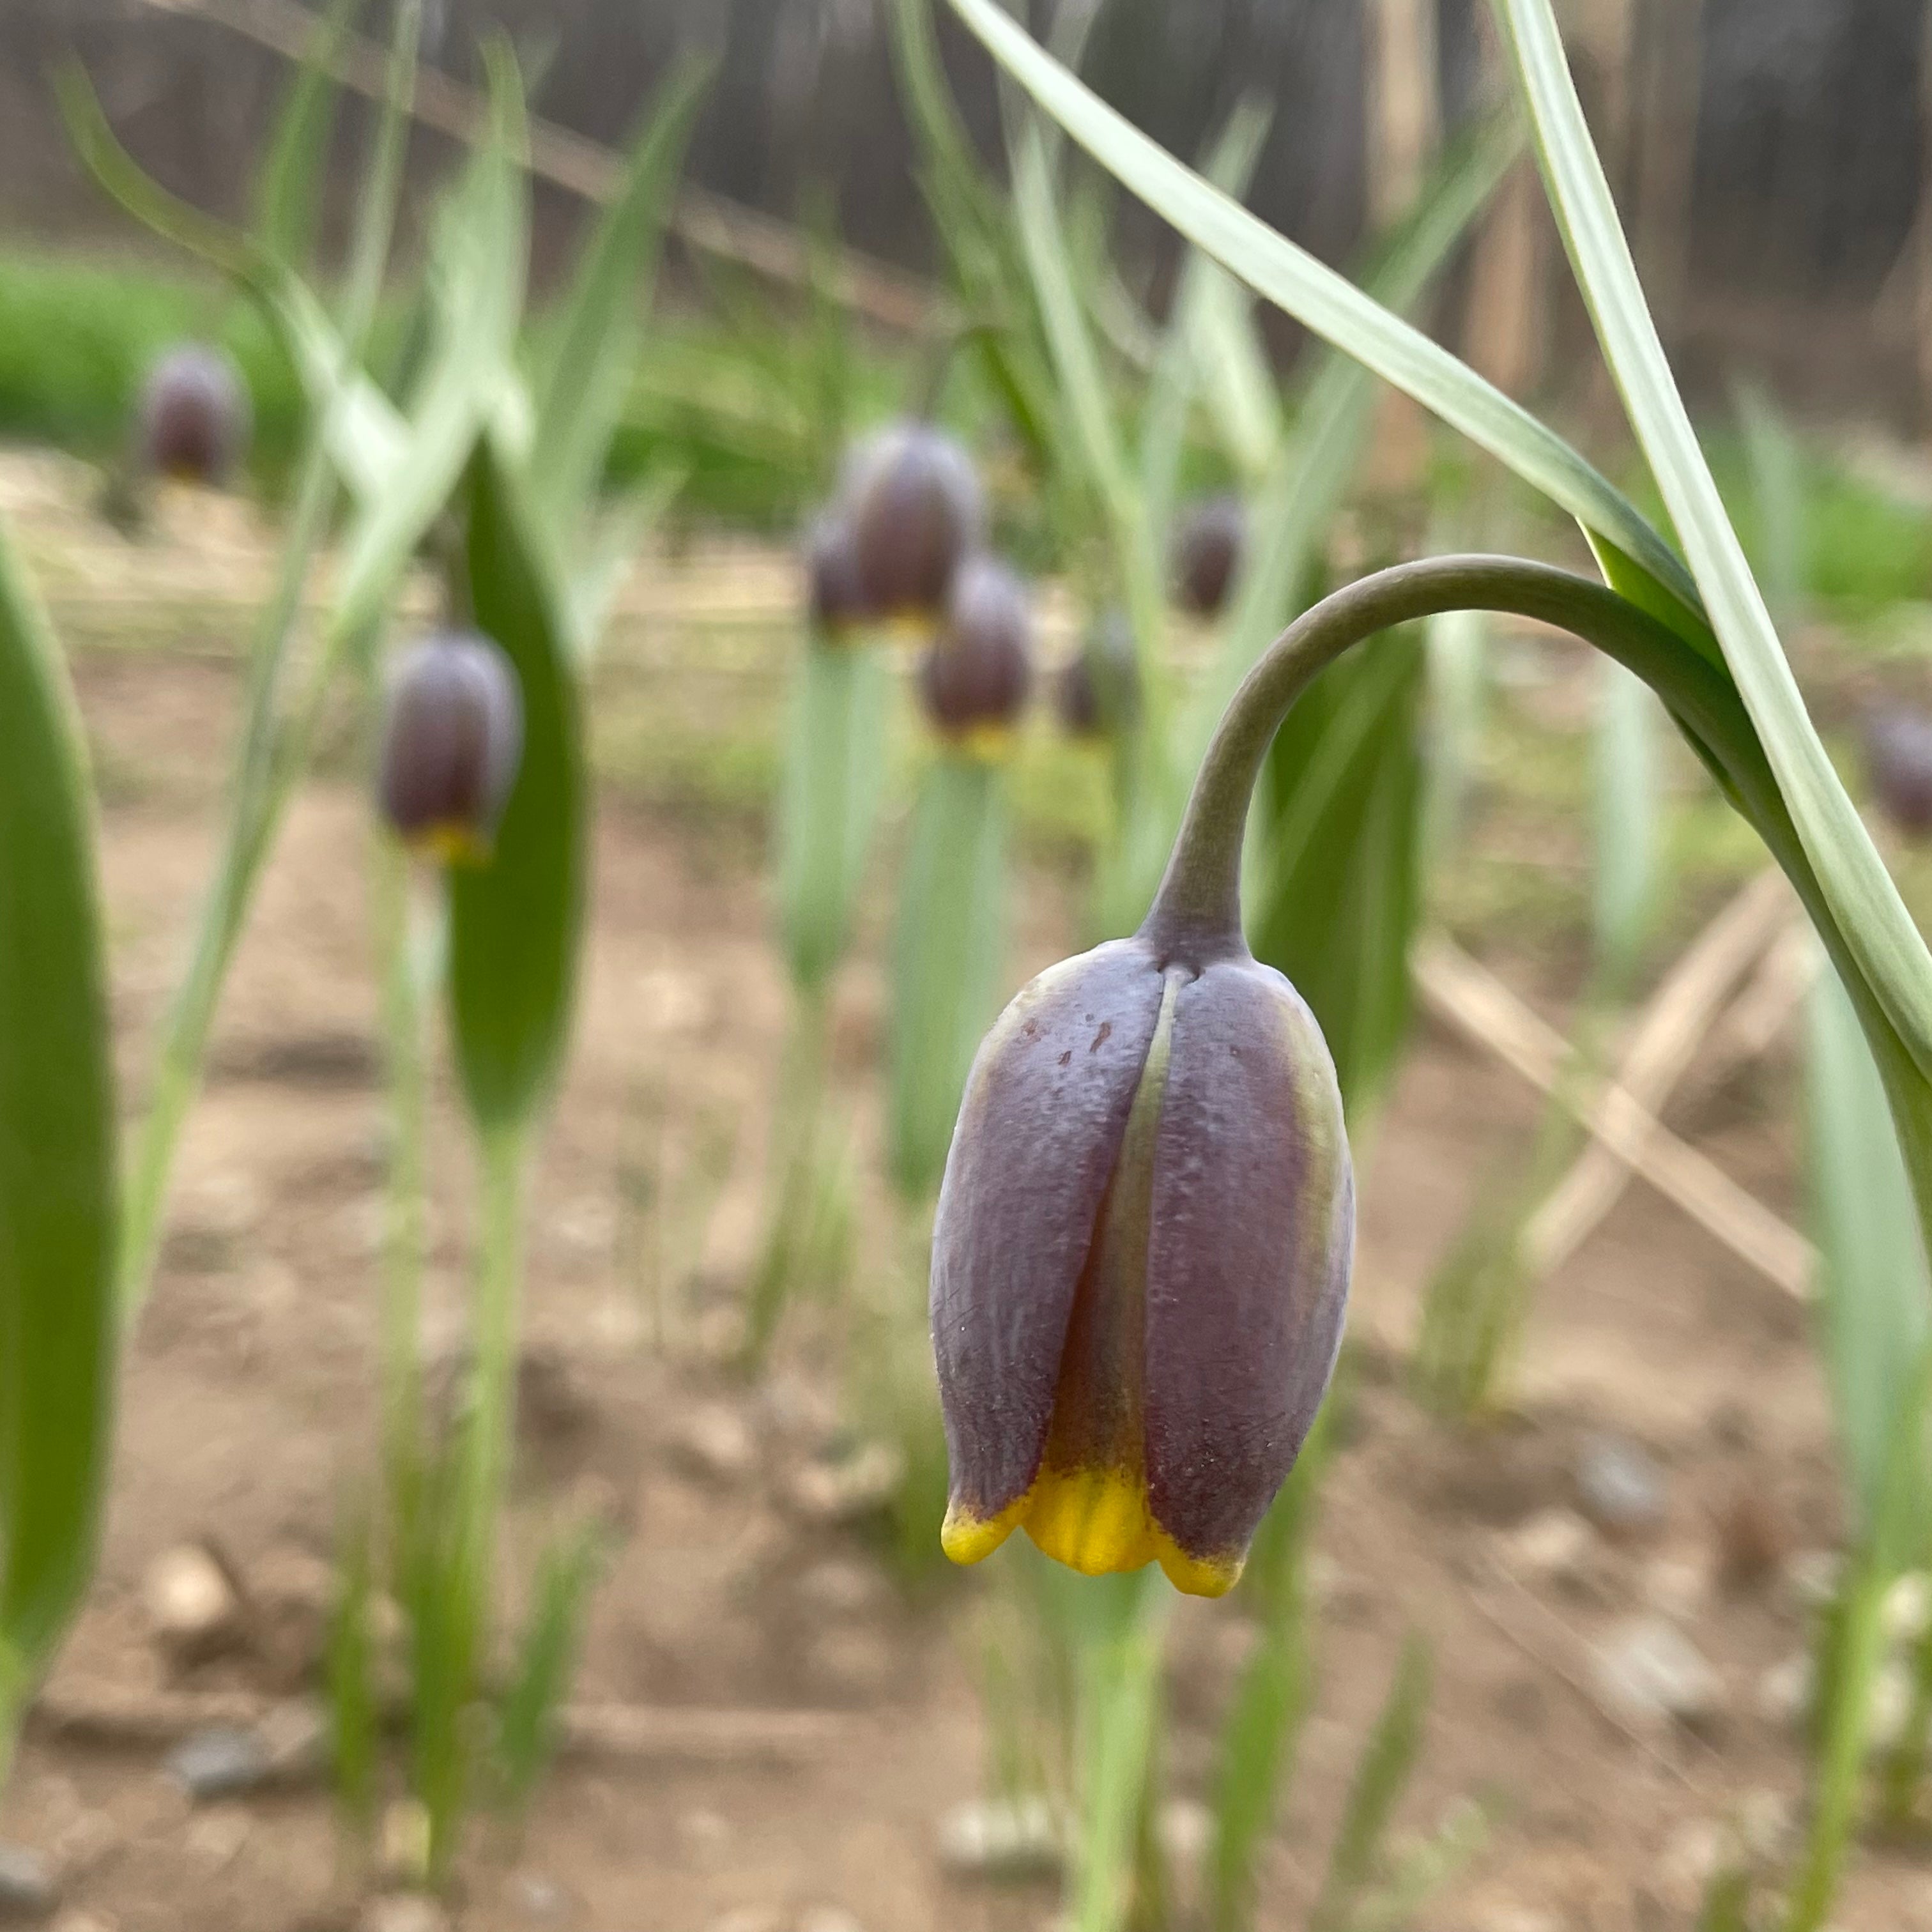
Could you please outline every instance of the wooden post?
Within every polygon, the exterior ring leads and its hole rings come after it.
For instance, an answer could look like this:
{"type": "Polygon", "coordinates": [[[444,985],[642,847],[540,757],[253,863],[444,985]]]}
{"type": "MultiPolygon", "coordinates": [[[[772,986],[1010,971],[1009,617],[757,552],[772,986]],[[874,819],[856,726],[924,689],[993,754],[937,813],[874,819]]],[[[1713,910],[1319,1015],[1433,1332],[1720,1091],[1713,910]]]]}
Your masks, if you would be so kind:
{"type": "MultiPolygon", "coordinates": [[[[1436,0],[1364,0],[1366,168],[1370,219],[1378,231],[1400,219],[1413,206],[1440,146],[1442,138],[1436,0]]],[[[1369,477],[1372,487],[1397,492],[1416,488],[1427,465],[1427,430],[1420,407],[1390,390],[1382,397],[1369,477]]]]}

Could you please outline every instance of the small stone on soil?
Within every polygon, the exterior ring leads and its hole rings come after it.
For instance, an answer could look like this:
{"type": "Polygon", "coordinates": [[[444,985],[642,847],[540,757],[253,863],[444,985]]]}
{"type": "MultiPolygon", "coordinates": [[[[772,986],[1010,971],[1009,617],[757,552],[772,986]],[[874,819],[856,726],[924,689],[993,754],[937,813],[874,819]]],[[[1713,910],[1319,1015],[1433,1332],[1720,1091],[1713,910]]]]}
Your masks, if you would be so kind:
{"type": "Polygon", "coordinates": [[[204,1545],[194,1544],[177,1546],[164,1552],[149,1565],[142,1582],[142,1598],[154,1638],[178,1664],[190,1664],[219,1653],[238,1641],[243,1629],[242,1605],[224,1569],[204,1545]]]}
{"type": "Polygon", "coordinates": [[[1723,1689],[1717,1672],[1699,1650],[1674,1625],[1660,1618],[1648,1616],[1623,1624],[1595,1654],[1594,1676],[1604,1699],[1634,1723],[1653,1725],[1668,1718],[1694,1725],[1716,1714],[1723,1689]]]}
{"type": "Polygon", "coordinates": [[[1785,1566],[1785,1580],[1794,1600],[1802,1609],[1816,1610],[1828,1604],[1835,1595],[1842,1568],[1841,1558],[1835,1551],[1813,1549],[1793,1553],[1785,1566]]]}
{"type": "Polygon", "coordinates": [[[32,1848],[0,1842],[0,1923],[30,1923],[44,1919],[51,1914],[58,1902],[58,1886],[50,1862],[32,1848]]]}
{"type": "Polygon", "coordinates": [[[1646,1564],[1642,1577],[1642,1594],[1646,1606],[1676,1622],[1684,1622],[1692,1620],[1706,1605],[1709,1594],[1709,1576],[1702,1564],[1684,1558],[1660,1556],[1646,1564]]]}
{"type": "Polygon", "coordinates": [[[1504,1567],[1521,1581],[1532,1585],[1549,1583],[1570,1586],[1583,1580],[1595,1546],[1595,1534],[1582,1517],[1568,1508],[1554,1508],[1538,1510],[1502,1538],[1499,1552],[1504,1567]]]}
{"type": "Polygon", "coordinates": [[[512,1890],[518,1905],[526,1916],[541,1920],[554,1920],[563,1916],[568,1906],[568,1898],[562,1887],[545,1874],[524,1871],[514,1876],[512,1890]]]}
{"type": "Polygon", "coordinates": [[[1587,1438],[1579,1449],[1575,1470],[1576,1487],[1582,1511],[1606,1535],[1634,1539],[1652,1534],[1663,1525],[1667,1507],[1664,1474],[1649,1452],[1627,1438],[1599,1433],[1587,1438]]]}
{"type": "Polygon", "coordinates": [[[799,1915],[792,1932],[865,1932],[861,1922],[849,1910],[835,1905],[825,1905],[808,1908],[799,1915]]]}
{"type": "Polygon", "coordinates": [[[223,1803],[196,1816],[189,1825],[185,1845],[190,1856],[210,1872],[218,1872],[232,1863],[246,1842],[252,1828],[250,1816],[239,1804],[223,1803]]]}
{"type": "Polygon", "coordinates": [[[268,1745],[257,1731],[228,1726],[210,1726],[190,1733],[166,1756],[163,1768],[165,1774],[194,1802],[205,1802],[254,1790],[268,1779],[273,1766],[268,1745]]]}
{"type": "Polygon", "coordinates": [[[1800,1650],[1771,1666],[1760,1679],[1756,1701],[1760,1715],[1768,1722],[1784,1728],[1801,1727],[1809,1712],[1812,1694],[1814,1665],[1809,1653],[1800,1650]]]}
{"type": "Polygon", "coordinates": [[[938,1836],[940,1863],[955,1876],[998,1882],[1021,1882],[1057,1876],[1062,1866],[1063,1852],[1050,1808],[1044,1799],[1036,1798],[1016,1801],[970,1800],[953,1807],[942,1817],[938,1836]]]}
{"type": "Polygon", "coordinates": [[[710,1922],[707,1932],[787,1932],[787,1915],[775,1906],[745,1906],[730,1909],[710,1922]]]}
{"type": "Polygon", "coordinates": [[[380,1896],[369,1901],[357,1921],[357,1932],[447,1932],[450,1922],[447,1912],[434,1900],[418,1893],[398,1893],[380,1896]]]}
{"type": "Polygon", "coordinates": [[[742,1482],[754,1473],[758,1463],[758,1444],[750,1426],[740,1411],[722,1403],[708,1403],[693,1411],[676,1432],[671,1448],[680,1466],[709,1480],[727,1486],[742,1482]]]}

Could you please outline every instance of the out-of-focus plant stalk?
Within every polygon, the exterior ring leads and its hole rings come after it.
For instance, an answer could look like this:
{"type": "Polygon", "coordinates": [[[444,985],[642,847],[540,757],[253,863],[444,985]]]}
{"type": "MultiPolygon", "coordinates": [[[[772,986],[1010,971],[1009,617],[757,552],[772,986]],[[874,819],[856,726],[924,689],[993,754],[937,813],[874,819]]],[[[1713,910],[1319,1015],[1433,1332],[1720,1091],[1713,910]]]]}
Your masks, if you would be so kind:
{"type": "Polygon", "coordinates": [[[286,787],[275,782],[278,670],[301,614],[303,592],[316,551],[326,532],[339,494],[322,425],[312,424],[272,601],[265,611],[250,662],[247,714],[232,785],[222,850],[215,876],[202,904],[187,970],[168,1008],[156,1057],[148,1108],[137,1132],[127,1192],[121,1274],[123,1305],[130,1315],[137,1312],[151,1280],[179,1132],[197,1092],[210,1031],[229,966],[279,820],[286,787]]]}
{"type": "Polygon", "coordinates": [[[486,1601],[494,1558],[497,1523],[507,1476],[514,1426],[518,1321],[522,1268],[522,1213],[527,1136],[520,1123],[492,1127],[480,1138],[482,1216],[472,1327],[474,1354],[458,1503],[460,1527],[468,1570],[477,1585],[479,1601],[486,1601]]]}
{"type": "MultiPolygon", "coordinates": [[[[328,680],[343,648],[360,640],[332,631],[318,673],[286,728],[280,713],[282,681],[314,558],[334,518],[341,494],[332,445],[332,395],[312,408],[274,588],[250,656],[242,736],[238,746],[222,855],[202,908],[188,968],[164,1021],[147,1112],[138,1131],[126,1190],[122,1232],[120,1294],[126,1313],[136,1313],[151,1282],[180,1130],[198,1090],[210,1030],[232,955],[294,781],[304,769],[328,680]]],[[[386,95],[353,240],[340,323],[346,373],[358,368],[374,325],[393,236],[408,135],[407,106],[413,94],[423,0],[399,0],[387,76],[386,95]]]]}
{"type": "Polygon", "coordinates": [[[372,856],[372,894],[380,970],[384,1052],[388,1088],[389,1141],[385,1209],[382,1301],[380,1320],[382,1420],[394,1508],[404,1512],[421,1456],[420,1290],[427,1250],[425,1188],[427,1126],[423,1005],[411,944],[407,859],[394,838],[379,831],[372,856]]]}

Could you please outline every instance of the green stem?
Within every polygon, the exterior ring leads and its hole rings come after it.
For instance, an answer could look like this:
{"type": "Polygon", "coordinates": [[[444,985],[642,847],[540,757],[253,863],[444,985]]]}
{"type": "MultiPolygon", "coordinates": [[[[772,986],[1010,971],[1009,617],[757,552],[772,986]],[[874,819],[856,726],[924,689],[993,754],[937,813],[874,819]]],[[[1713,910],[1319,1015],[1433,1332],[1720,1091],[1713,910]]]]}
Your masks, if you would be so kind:
{"type": "Polygon", "coordinates": [[[486,1601],[494,1559],[496,1526],[507,1476],[514,1430],[517,1331],[522,1262],[522,1216],[526,1136],[520,1123],[486,1129],[481,1140],[482,1219],[473,1317],[473,1364],[466,1454],[459,1504],[460,1522],[470,1574],[477,1586],[478,1604],[486,1601]]]}
{"type": "Polygon", "coordinates": [[[394,1502],[400,1520],[409,1514],[422,1448],[420,1427],[420,1321],[422,1278],[427,1250],[425,1210],[427,1122],[422,1002],[412,957],[406,858],[394,840],[378,830],[372,851],[374,916],[382,982],[382,1015],[388,1092],[391,1138],[386,1188],[381,1338],[384,1438],[394,1502]]]}
{"type": "Polygon", "coordinates": [[[1832,1682],[1833,1688],[1805,1856],[1791,1895],[1784,1932],[1817,1932],[1833,1902],[1854,1826],[1869,1732],[1872,1694],[1885,1649],[1883,1606],[1891,1573],[1869,1563],[1849,1580],[1832,1682]]]}
{"type": "Polygon", "coordinates": [[[1288,629],[1256,664],[1232,700],[1204,759],[1166,874],[1141,932],[1167,961],[1200,968],[1244,950],[1239,890],[1241,852],[1250,801],[1270,743],[1290,708],[1320,672],[1356,644],[1400,625],[1461,610],[1516,615],[1566,629],[1624,665],[1652,688],[1792,884],[1852,1000],[1882,1078],[1910,1175],[1922,1230],[1932,1240],[1932,1092],[1850,944],[1798,834],[1759,735],[1730,676],[1658,620],[1601,584],[1551,567],[1508,558],[1464,555],[1410,563],[1366,578],[1323,601],[1288,629]]]}
{"type": "MultiPolygon", "coordinates": [[[[1792,881],[1853,998],[1882,1070],[1898,1066],[1904,1049],[1848,948],[1798,835],[1762,747],[1732,682],[1659,621],[1599,583],[1548,566],[1501,556],[1463,556],[1425,560],[1378,572],[1334,594],[1292,625],[1262,658],[1234,696],[1204,758],[1168,867],[1142,931],[1168,958],[1201,965],[1242,947],[1240,863],[1250,800],[1270,742],[1290,708],[1322,671],[1354,645],[1390,628],[1460,610],[1510,614],[1567,630],[1623,664],[1655,690],[1792,881]]],[[[1932,1127],[1905,1108],[1900,1130],[1932,1127]]]]}

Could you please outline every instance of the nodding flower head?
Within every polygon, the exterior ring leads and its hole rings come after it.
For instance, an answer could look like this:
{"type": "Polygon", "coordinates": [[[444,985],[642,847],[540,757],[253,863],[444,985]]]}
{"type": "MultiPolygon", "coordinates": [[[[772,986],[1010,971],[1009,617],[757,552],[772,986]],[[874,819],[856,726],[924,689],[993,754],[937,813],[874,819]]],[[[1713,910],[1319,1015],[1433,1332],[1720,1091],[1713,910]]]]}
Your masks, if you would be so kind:
{"type": "Polygon", "coordinates": [[[1138,703],[1138,666],[1132,632],[1124,613],[1111,609],[1102,613],[1089,628],[1078,653],[1062,667],[1054,686],[1054,708],[1063,730],[1076,739],[1093,740],[1117,734],[1132,718],[1138,703]]]}
{"type": "Polygon", "coordinates": [[[1315,1019],[1286,979],[1254,961],[1234,933],[1181,958],[1144,932],[1054,967],[1018,994],[983,1043],[972,1071],[945,1174],[934,1237],[931,1311],[952,1472],[944,1546],[956,1562],[979,1561],[1020,1527],[1050,1556],[1089,1574],[1159,1564],[1180,1589],[1216,1596],[1233,1586],[1261,1519],[1293,1465],[1328,1386],[1341,1336],[1354,1244],[1353,1176],[1334,1065],[1315,1019]]]}
{"type": "Polygon", "coordinates": [[[523,741],[522,694],[514,668],[502,650],[490,639],[472,633],[442,633],[418,641],[400,652],[388,678],[379,777],[380,808],[392,827],[410,846],[446,862],[479,863],[486,861],[520,764],[523,741]]]}
{"type": "Polygon", "coordinates": [[[930,629],[942,616],[958,568],[984,540],[986,520],[983,492],[970,459],[958,441],[928,424],[908,421],[891,425],[874,435],[854,454],[842,494],[854,538],[858,586],[867,609],[881,620],[930,629]]]}
{"type": "Polygon", "coordinates": [[[1864,721],[1864,747],[1868,773],[1873,791],[1888,818],[1900,832],[1913,839],[1932,836],[1932,717],[1910,707],[1892,705],[1869,712],[1864,721]]]}
{"type": "Polygon", "coordinates": [[[201,484],[218,484],[230,474],[246,450],[251,430],[252,412],[247,390],[232,358],[218,348],[186,344],[168,352],[152,367],[144,386],[140,406],[142,458],[149,471],[201,484]]]}
{"type": "Polygon", "coordinates": [[[1192,506],[1182,519],[1174,538],[1172,568],[1176,595],[1184,608],[1202,617],[1215,617],[1222,611],[1240,565],[1246,536],[1246,513],[1240,500],[1230,494],[1207,498],[1192,506]]]}
{"type": "Polygon", "coordinates": [[[856,546],[849,520],[836,509],[824,513],[814,522],[806,537],[804,554],[809,614],[814,635],[827,642],[844,643],[871,617],[860,577],[856,546]]]}
{"type": "Polygon", "coordinates": [[[1032,613],[1027,587],[1012,570],[983,555],[968,560],[957,572],[943,628],[922,661],[920,676],[922,699],[931,724],[947,741],[980,753],[996,754],[1005,748],[1024,708],[1032,684],[1032,613]]]}

